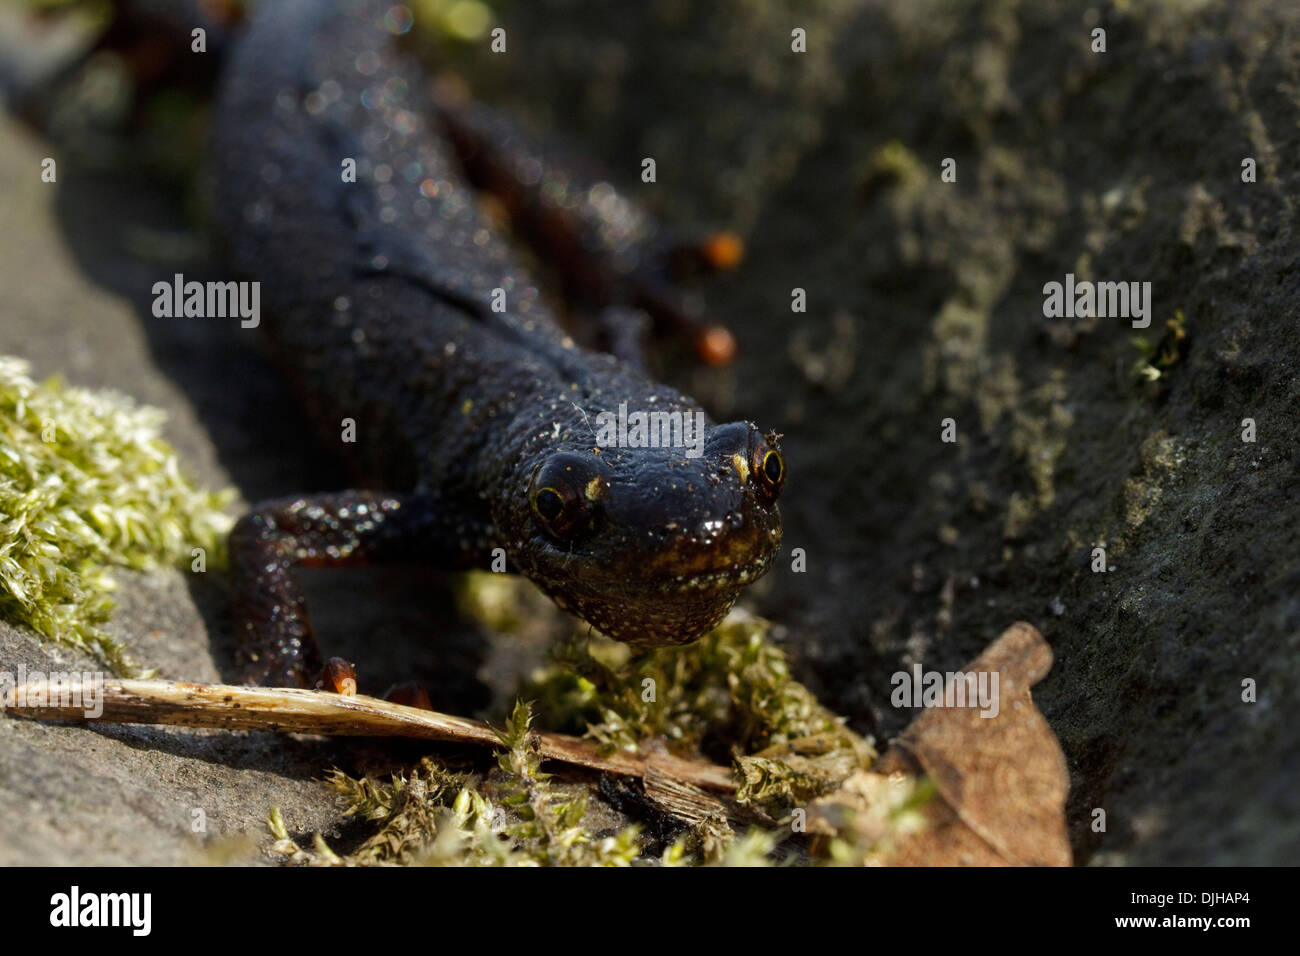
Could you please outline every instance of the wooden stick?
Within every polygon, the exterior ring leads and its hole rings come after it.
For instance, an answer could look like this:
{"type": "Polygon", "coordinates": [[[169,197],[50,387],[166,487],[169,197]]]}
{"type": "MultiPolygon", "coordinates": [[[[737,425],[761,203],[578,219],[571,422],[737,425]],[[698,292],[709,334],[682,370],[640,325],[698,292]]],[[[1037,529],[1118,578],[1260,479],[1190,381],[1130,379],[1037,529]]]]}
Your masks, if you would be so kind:
{"type": "MultiPolygon", "coordinates": [[[[0,709],[18,717],[44,720],[176,725],[196,727],[345,736],[404,737],[501,748],[502,744],[488,723],[401,705],[367,696],[344,696],[323,691],[148,680],[107,680],[83,698],[78,681],[53,686],[39,681],[8,689],[0,698],[0,709]],[[86,701],[102,701],[102,715],[86,717],[86,701]]],[[[591,742],[561,734],[538,732],[539,751],[544,758],[613,774],[644,778],[650,768],[712,792],[732,794],[737,789],[729,767],[657,754],[603,753],[591,742]]]]}

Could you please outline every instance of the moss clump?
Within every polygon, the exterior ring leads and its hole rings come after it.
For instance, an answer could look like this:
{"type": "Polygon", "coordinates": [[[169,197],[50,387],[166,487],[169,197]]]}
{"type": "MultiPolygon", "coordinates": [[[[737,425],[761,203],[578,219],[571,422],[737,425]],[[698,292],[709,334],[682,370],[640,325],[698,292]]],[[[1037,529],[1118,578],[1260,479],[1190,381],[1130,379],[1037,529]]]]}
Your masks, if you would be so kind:
{"type": "Polygon", "coordinates": [[[631,653],[627,646],[600,638],[561,643],[553,654],[554,664],[533,676],[521,693],[535,699],[550,729],[585,734],[613,749],[634,749],[645,740],[662,737],[671,749],[687,757],[709,752],[714,758],[748,754],[810,738],[821,738],[823,750],[840,748],[858,751],[869,760],[871,745],[848,730],[841,719],[821,705],[810,691],[791,677],[785,653],[768,639],[769,623],[737,612],[693,645],[631,653]]]}
{"type": "Polygon", "coordinates": [[[778,814],[802,801],[825,793],[855,770],[869,765],[875,755],[871,742],[855,734],[791,675],[785,653],[768,639],[769,623],[738,613],[693,645],[658,649],[633,655],[627,647],[601,638],[559,645],[553,665],[533,677],[522,693],[536,699],[549,727],[586,736],[614,749],[635,749],[646,740],[659,739],[684,757],[704,756],[737,764],[740,803],[778,814]]]}
{"type": "MultiPolygon", "coordinates": [[[[604,638],[572,639],[558,644],[551,663],[527,680],[520,693],[536,698],[549,729],[583,733],[611,748],[634,749],[653,739],[667,741],[680,756],[734,760],[739,785],[735,803],[766,824],[735,832],[725,806],[694,820],[656,861],[663,865],[770,865],[777,850],[795,831],[788,826],[791,810],[835,790],[843,780],[869,766],[875,755],[870,741],[858,737],[790,675],[785,654],[768,639],[769,624],[761,619],[737,614],[693,645],[637,653],[604,638]]],[[[308,848],[291,839],[282,821],[272,813],[273,850],[294,862],[313,865],[430,864],[442,865],[623,865],[647,858],[636,826],[604,837],[595,835],[586,819],[586,793],[581,787],[560,789],[540,769],[540,758],[530,732],[532,708],[517,704],[500,736],[504,749],[491,778],[452,774],[428,759],[408,776],[396,775],[388,784],[334,773],[329,780],[352,816],[378,824],[376,831],[351,853],[339,855],[318,834],[308,848]]]]}
{"type": "Polygon", "coordinates": [[[160,436],[164,414],[120,394],[71,388],[56,380],[34,383],[23,360],[0,356],[0,618],[24,624],[48,639],[97,654],[116,674],[137,673],[121,646],[102,629],[110,613],[111,567],[141,569],[192,560],[192,549],[204,548],[207,564],[221,564],[230,519],[221,510],[231,496],[200,490],[182,473],[174,451],[160,436]]]}
{"type": "Polygon", "coordinates": [[[364,865],[387,864],[523,866],[627,866],[642,852],[636,826],[600,839],[585,828],[586,796],[561,793],[551,785],[551,775],[540,772],[541,758],[530,730],[532,715],[529,705],[518,703],[500,737],[504,748],[497,761],[505,779],[494,787],[502,795],[499,805],[470,785],[469,776],[450,773],[426,758],[410,776],[394,775],[387,785],[369,779],[355,780],[336,770],[329,781],[347,805],[346,814],[379,823],[379,829],[351,854],[339,855],[316,833],[310,851],[291,838],[277,810],[271,810],[270,827],[276,841],[271,850],[296,863],[311,865],[364,865]]]}
{"type": "MultiPolygon", "coordinates": [[[[544,697],[548,727],[557,730],[581,730],[612,747],[632,747],[654,738],[670,741],[681,756],[694,757],[720,748],[734,760],[738,790],[732,807],[763,824],[734,832],[726,802],[702,817],[680,818],[690,824],[656,861],[662,865],[772,865],[813,806],[825,820],[816,834],[838,840],[821,857],[827,862],[878,858],[890,841],[911,831],[912,815],[894,811],[923,801],[893,799],[885,810],[868,806],[860,814],[835,802],[841,783],[864,773],[875,757],[871,742],[856,735],[789,675],[784,653],[767,639],[768,622],[737,614],[695,645],[631,654],[626,647],[599,639],[562,642],[552,664],[527,681],[526,690],[544,697]]],[[[583,785],[560,788],[540,768],[541,759],[530,731],[532,707],[517,703],[500,736],[504,749],[491,777],[452,774],[427,758],[411,774],[383,783],[334,772],[329,779],[351,816],[373,822],[378,828],[354,851],[340,855],[317,834],[308,848],[292,839],[278,814],[272,812],[273,851],[296,863],[312,865],[430,864],[435,865],[622,865],[649,861],[637,826],[604,836],[592,832],[583,785]]]]}
{"type": "MultiPolygon", "coordinates": [[[[350,777],[335,769],[327,779],[346,807],[345,815],[379,824],[378,829],[353,851],[341,855],[317,832],[306,847],[292,837],[278,809],[271,809],[268,824],[275,841],[270,850],[297,865],[324,866],[391,865],[485,866],[627,866],[644,857],[640,828],[635,825],[604,837],[593,834],[586,821],[587,797],[582,791],[560,792],[540,769],[541,760],[531,733],[531,706],[519,702],[500,736],[504,749],[498,756],[500,779],[474,781],[473,775],[452,773],[426,757],[410,775],[395,774],[388,783],[350,777]],[[485,793],[489,788],[501,798],[496,802],[485,793]]],[[[752,828],[737,836],[721,813],[698,821],[666,849],[658,862],[666,866],[716,865],[727,866],[771,866],[772,854],[782,837],[778,832],[752,828]]]]}

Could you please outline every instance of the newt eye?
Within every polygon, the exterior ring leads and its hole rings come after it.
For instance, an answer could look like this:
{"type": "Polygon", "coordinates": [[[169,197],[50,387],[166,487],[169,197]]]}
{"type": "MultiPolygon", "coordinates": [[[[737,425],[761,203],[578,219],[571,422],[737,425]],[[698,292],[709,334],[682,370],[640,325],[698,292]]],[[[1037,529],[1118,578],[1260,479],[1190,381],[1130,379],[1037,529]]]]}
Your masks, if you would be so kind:
{"type": "Polygon", "coordinates": [[[560,518],[564,508],[564,498],[556,488],[546,487],[538,491],[534,497],[533,505],[539,517],[547,523],[553,523],[560,518]]]}
{"type": "Polygon", "coordinates": [[[579,456],[570,454],[559,454],[539,466],[534,473],[529,493],[529,499],[533,515],[542,529],[556,539],[567,540],[591,528],[595,519],[596,504],[604,487],[604,480],[591,464],[579,456]]]}
{"type": "Polygon", "coordinates": [[[779,486],[783,478],[783,468],[780,454],[774,450],[769,450],[764,457],[762,469],[769,483],[775,486],[779,486]]]}
{"type": "Polygon", "coordinates": [[[758,485],[774,500],[779,494],[785,481],[785,470],[783,456],[773,443],[775,436],[760,438],[756,441],[752,461],[753,474],[758,485]]]}

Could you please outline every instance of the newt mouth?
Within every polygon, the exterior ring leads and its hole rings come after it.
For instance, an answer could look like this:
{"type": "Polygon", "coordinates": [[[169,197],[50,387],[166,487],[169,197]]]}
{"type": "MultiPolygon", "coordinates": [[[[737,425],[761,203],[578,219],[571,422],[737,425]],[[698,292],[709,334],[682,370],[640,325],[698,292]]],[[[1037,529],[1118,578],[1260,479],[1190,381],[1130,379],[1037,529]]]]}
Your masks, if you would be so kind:
{"type": "Polygon", "coordinates": [[[741,566],[691,574],[661,576],[649,580],[626,574],[617,588],[589,578],[544,588],[560,607],[580,617],[602,633],[617,640],[642,646],[662,646],[687,644],[701,637],[723,620],[744,588],[769,570],[774,552],[741,566]]]}
{"type": "Polygon", "coordinates": [[[762,577],[769,569],[772,562],[771,555],[741,566],[688,574],[665,578],[658,582],[659,591],[678,592],[703,594],[712,593],[728,589],[739,589],[762,577]]]}

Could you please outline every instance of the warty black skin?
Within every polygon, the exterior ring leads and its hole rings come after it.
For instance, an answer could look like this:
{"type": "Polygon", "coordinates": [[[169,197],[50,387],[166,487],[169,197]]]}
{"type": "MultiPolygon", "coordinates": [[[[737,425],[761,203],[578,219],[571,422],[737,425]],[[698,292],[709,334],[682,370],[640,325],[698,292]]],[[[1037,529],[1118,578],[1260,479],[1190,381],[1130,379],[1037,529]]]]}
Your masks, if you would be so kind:
{"type": "Polygon", "coordinates": [[[722,620],[743,587],[765,573],[779,548],[781,525],[776,499],[785,476],[778,448],[749,423],[707,424],[705,454],[692,460],[682,448],[595,448],[596,419],[601,410],[700,411],[691,399],[608,354],[581,349],[567,335],[479,209],[446,141],[438,135],[424,77],[381,24],[388,3],[279,0],[261,4],[227,68],[214,117],[214,158],[218,219],[237,270],[260,283],[264,326],[323,437],[338,444],[346,418],[355,421],[356,443],[340,445],[371,490],[269,502],[241,519],[231,536],[231,557],[242,675],[254,684],[306,684],[321,665],[293,566],[403,560],[453,567],[488,567],[495,548],[562,606],[616,639],[650,645],[688,643],[722,620]],[[341,181],[344,157],[357,160],[356,183],[341,181]],[[505,290],[506,312],[492,311],[493,289],[505,290]],[[548,527],[547,516],[563,500],[567,504],[548,527]]]}

